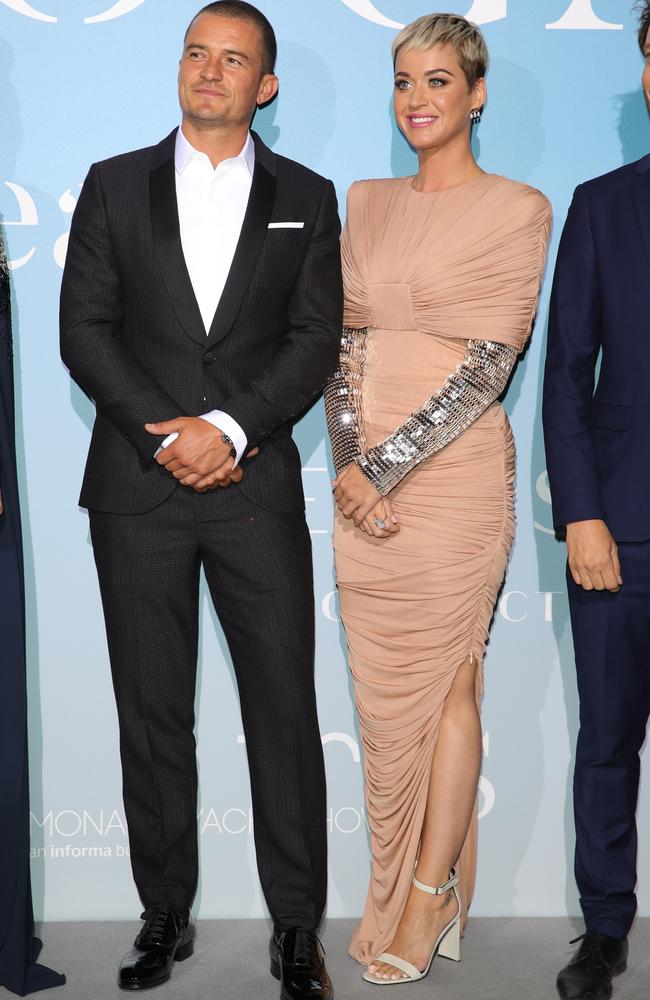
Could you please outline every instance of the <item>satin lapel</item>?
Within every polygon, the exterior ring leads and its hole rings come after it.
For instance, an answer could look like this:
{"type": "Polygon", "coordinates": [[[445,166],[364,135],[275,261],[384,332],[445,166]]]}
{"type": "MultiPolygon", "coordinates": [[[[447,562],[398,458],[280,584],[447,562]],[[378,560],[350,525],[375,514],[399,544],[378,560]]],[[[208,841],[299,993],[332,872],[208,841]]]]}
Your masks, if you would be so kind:
{"type": "Polygon", "coordinates": [[[633,180],[638,222],[641,230],[641,234],[647,257],[650,265],[650,157],[645,157],[639,164],[633,180]]]}
{"type": "Polygon", "coordinates": [[[182,250],[175,183],[175,166],[173,155],[150,172],[150,209],[156,253],[167,289],[179,320],[189,336],[202,346],[206,346],[206,332],[191,282],[182,250]]]}
{"type": "Polygon", "coordinates": [[[251,280],[262,246],[267,234],[275,197],[276,178],[257,156],[249,200],[240,236],[226,283],[209,332],[208,344],[213,345],[228,334],[235,320],[243,299],[251,280]]]}

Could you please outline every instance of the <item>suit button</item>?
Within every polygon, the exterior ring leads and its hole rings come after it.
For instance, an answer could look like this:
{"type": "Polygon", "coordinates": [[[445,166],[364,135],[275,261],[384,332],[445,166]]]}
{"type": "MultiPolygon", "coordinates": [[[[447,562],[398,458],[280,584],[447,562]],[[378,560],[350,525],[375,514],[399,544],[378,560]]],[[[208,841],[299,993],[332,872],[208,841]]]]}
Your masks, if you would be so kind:
{"type": "Polygon", "coordinates": [[[204,355],[203,360],[204,365],[211,365],[216,360],[215,355],[211,354],[208,354],[204,355]]]}

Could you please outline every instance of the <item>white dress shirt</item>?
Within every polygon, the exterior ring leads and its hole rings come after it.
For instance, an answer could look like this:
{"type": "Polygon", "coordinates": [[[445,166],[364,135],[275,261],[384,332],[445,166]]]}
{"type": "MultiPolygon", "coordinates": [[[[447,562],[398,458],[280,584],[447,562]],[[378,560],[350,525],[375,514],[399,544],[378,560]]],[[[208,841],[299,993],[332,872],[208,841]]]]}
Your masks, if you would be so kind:
{"type": "MultiPolygon", "coordinates": [[[[241,231],[249,199],[255,163],[255,148],[250,132],[240,155],[221,161],[215,169],[208,156],[192,147],[179,127],[175,149],[175,179],[182,249],[207,336],[228,277],[241,231]]],[[[237,464],[246,450],[247,438],[239,424],[223,410],[213,410],[200,416],[225,433],[234,443],[237,464]]],[[[162,447],[167,447],[178,435],[173,433],[164,440],[162,447]]]]}

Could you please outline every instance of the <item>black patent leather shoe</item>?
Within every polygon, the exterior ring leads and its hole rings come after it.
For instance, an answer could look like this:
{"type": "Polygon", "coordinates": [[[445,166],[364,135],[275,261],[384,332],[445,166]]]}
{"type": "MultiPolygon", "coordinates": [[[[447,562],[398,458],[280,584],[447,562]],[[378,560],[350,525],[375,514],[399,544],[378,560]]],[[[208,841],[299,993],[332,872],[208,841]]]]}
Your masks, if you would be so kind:
{"type": "Polygon", "coordinates": [[[325,952],[319,939],[314,931],[296,927],[273,935],[270,942],[271,973],[281,984],[280,1000],[333,1000],[333,992],[331,980],[325,966],[325,952]]]}
{"type": "Polygon", "coordinates": [[[192,956],[194,944],[194,929],[188,920],[172,909],[165,907],[153,907],[146,910],[141,916],[146,922],[135,940],[133,949],[127,953],[121,963],[117,981],[120,988],[127,990],[142,990],[152,988],[168,981],[175,961],[182,961],[192,956]]]}
{"type": "Polygon", "coordinates": [[[624,972],[627,967],[628,945],[627,939],[620,940],[605,935],[586,933],[570,943],[581,942],[580,947],[569,963],[557,976],[557,989],[562,1000],[608,1000],[612,995],[612,978],[624,972]]]}

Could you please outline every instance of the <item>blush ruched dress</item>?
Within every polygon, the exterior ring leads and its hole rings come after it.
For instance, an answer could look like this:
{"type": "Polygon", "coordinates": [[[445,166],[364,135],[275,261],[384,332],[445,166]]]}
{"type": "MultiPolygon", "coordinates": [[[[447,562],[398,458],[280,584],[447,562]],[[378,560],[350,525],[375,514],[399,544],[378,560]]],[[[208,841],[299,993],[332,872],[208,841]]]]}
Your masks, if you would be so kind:
{"type": "MultiPolygon", "coordinates": [[[[371,876],[365,911],[350,948],[351,955],[365,965],[390,946],[405,907],[418,854],[433,759],[442,713],[459,667],[471,657],[477,664],[477,701],[482,697],[484,652],[496,598],[502,582],[514,536],[515,449],[509,422],[498,400],[518,353],[525,347],[535,317],[551,221],[550,203],[539,191],[497,175],[484,174],[454,189],[423,193],[413,190],[413,177],[359,182],[351,187],[342,250],[345,291],[345,327],[340,368],[326,390],[326,407],[337,472],[353,459],[382,494],[389,497],[402,528],[398,534],[384,539],[370,537],[336,512],[334,536],[336,574],[363,741],[366,800],[371,836],[371,876]]],[[[457,865],[465,918],[474,888],[477,844],[476,811],[457,865]]]]}

